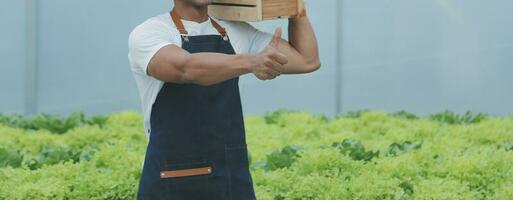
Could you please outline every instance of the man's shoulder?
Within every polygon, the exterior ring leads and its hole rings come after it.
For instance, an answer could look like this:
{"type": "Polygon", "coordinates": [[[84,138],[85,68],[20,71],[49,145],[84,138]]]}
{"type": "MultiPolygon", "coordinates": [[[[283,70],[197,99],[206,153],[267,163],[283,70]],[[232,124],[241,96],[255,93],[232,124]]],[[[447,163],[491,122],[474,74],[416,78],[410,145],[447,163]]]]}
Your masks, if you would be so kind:
{"type": "Polygon", "coordinates": [[[132,34],[138,33],[139,32],[143,32],[159,30],[166,30],[174,26],[174,24],[167,21],[168,14],[167,13],[163,13],[149,18],[144,21],[136,26],[134,28],[131,33],[132,34]]]}

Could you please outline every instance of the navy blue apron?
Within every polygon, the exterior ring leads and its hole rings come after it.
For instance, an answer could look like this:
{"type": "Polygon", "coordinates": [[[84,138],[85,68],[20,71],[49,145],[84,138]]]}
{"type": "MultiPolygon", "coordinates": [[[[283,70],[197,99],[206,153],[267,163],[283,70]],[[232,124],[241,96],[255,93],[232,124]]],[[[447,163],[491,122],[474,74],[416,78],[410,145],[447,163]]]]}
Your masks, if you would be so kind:
{"type": "MultiPolygon", "coordinates": [[[[252,178],[249,170],[248,153],[245,137],[245,130],[238,83],[239,76],[214,85],[204,86],[193,84],[177,84],[169,82],[164,83],[152,107],[150,121],[150,136],[138,191],[138,199],[193,200],[252,200],[256,199],[253,187],[252,178]]],[[[227,36],[225,29],[212,19],[210,19],[213,25],[221,35],[188,36],[178,14],[172,11],[171,16],[182,36],[182,48],[190,53],[207,52],[214,52],[228,54],[236,54],[227,36]]]]}

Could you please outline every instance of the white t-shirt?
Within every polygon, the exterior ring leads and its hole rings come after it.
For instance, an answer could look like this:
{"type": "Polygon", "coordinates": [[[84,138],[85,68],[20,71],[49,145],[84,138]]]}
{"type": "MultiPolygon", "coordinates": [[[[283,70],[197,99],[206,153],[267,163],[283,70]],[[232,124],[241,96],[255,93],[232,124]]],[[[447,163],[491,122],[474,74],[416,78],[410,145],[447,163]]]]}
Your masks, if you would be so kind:
{"type": "MultiPolygon", "coordinates": [[[[144,117],[144,126],[147,138],[149,140],[151,109],[157,95],[165,82],[148,75],[146,69],[151,59],[159,49],[167,45],[173,44],[181,48],[181,38],[179,33],[168,12],[151,18],[134,28],[129,37],[129,51],[128,58],[131,66],[131,70],[135,79],[140,95],[144,117]]],[[[214,18],[221,26],[225,28],[230,39],[232,46],[237,54],[246,53],[254,53],[262,51],[272,39],[273,35],[269,33],[260,31],[249,24],[245,22],[236,22],[220,20],[214,18]]],[[[202,35],[215,34],[219,35],[218,31],[214,28],[210,20],[200,23],[192,21],[182,20],[185,28],[191,36],[196,35],[202,35]]]]}

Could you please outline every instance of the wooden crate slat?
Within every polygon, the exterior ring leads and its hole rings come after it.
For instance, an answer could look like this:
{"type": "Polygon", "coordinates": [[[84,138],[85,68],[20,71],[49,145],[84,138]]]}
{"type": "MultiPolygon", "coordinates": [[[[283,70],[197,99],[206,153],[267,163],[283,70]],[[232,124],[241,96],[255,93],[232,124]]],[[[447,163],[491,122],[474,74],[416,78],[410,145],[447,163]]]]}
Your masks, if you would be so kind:
{"type": "Polygon", "coordinates": [[[216,3],[231,4],[249,5],[251,5],[256,6],[258,1],[261,1],[259,0],[212,0],[212,3],[216,3]]]}
{"type": "Polygon", "coordinates": [[[213,4],[209,6],[209,14],[223,20],[242,21],[259,21],[271,19],[282,18],[286,18],[297,15],[298,7],[298,2],[303,0],[212,0],[213,4]]]}
{"type": "Polygon", "coordinates": [[[297,6],[298,0],[263,0],[262,7],[262,15],[264,20],[267,19],[273,19],[277,18],[293,16],[297,14],[297,6]]]}
{"type": "Polygon", "coordinates": [[[210,5],[209,8],[209,14],[216,17],[217,18],[225,20],[240,21],[260,21],[261,19],[260,15],[258,13],[258,8],[256,7],[246,7],[230,6],[226,6],[210,5]]]}

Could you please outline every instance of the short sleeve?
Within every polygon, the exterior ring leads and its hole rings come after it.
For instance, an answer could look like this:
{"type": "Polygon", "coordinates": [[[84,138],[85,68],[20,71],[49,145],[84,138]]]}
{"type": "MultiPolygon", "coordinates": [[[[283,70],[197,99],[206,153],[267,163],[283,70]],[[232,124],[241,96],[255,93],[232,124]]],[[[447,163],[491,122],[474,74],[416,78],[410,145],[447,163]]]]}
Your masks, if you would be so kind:
{"type": "Polygon", "coordinates": [[[178,41],[171,36],[174,34],[170,34],[169,28],[163,23],[159,21],[154,20],[152,21],[147,21],[142,24],[138,26],[130,33],[129,38],[128,44],[129,48],[129,59],[133,72],[148,75],[147,69],[149,63],[152,58],[161,48],[170,44],[174,44],[178,45],[178,41]]]}
{"type": "Polygon", "coordinates": [[[253,37],[251,38],[249,52],[252,53],[256,53],[261,51],[270,43],[274,36],[273,34],[267,32],[261,31],[248,24],[251,28],[253,33],[253,37]]]}
{"type": "Polygon", "coordinates": [[[254,53],[262,51],[269,43],[272,40],[273,36],[272,34],[258,30],[250,24],[246,22],[241,22],[229,21],[225,23],[227,23],[231,29],[228,32],[228,34],[232,33],[232,34],[236,35],[236,40],[235,42],[241,53],[254,53]]]}

